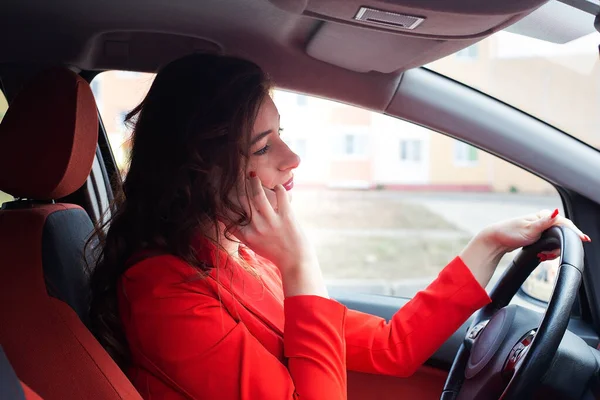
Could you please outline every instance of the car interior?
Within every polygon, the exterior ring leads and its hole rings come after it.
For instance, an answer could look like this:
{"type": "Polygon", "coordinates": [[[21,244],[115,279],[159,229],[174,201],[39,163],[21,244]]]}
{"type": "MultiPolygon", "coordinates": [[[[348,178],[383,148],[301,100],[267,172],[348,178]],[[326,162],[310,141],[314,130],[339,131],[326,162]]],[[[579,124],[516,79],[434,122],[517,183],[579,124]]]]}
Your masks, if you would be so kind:
{"type": "MultiPolygon", "coordinates": [[[[549,182],[559,192],[565,215],[596,241],[585,245],[567,228],[553,228],[537,243],[518,254],[490,292],[492,303],[473,315],[412,377],[400,378],[348,372],[348,399],[592,399],[600,397],[600,245],[600,153],[593,143],[449,76],[427,65],[507,30],[524,36],[560,43],[600,30],[600,4],[595,0],[510,0],[481,2],[468,0],[215,0],[193,1],[138,0],[90,2],[25,0],[3,4],[0,20],[0,89],[9,106],[0,124],[0,191],[12,196],[0,209],[0,399],[137,399],[142,397],[88,329],[89,272],[83,245],[110,205],[116,185],[121,183],[117,163],[90,84],[103,71],[155,72],[169,61],[193,52],[209,52],[244,57],[256,63],[268,72],[279,89],[343,103],[419,125],[464,142],[496,156],[549,182]],[[560,247],[560,265],[549,302],[538,309],[523,307],[512,301],[537,265],[537,252],[560,247]]],[[[409,298],[334,291],[333,296],[348,307],[389,319],[409,298]]],[[[571,114],[598,133],[600,109],[571,114]]],[[[600,64],[596,62],[588,84],[600,103],[600,64]]]]}

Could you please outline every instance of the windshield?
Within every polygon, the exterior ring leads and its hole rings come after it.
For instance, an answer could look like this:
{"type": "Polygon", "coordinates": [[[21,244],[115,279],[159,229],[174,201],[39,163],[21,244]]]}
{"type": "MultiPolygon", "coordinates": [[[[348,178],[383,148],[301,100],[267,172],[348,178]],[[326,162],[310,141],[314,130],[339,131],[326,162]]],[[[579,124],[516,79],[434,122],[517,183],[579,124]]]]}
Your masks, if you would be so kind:
{"type": "Polygon", "coordinates": [[[495,34],[472,46],[426,66],[428,68],[490,95],[558,128],[596,148],[600,148],[600,66],[599,57],[600,33],[592,33],[564,44],[556,44],[503,31],[495,34]]]}

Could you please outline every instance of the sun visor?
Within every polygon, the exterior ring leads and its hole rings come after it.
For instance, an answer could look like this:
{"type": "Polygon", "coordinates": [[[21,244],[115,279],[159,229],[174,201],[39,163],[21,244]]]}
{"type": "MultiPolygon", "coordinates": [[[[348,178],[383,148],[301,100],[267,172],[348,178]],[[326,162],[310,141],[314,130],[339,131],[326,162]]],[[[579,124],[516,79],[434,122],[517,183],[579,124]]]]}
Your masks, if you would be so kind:
{"type": "MultiPolygon", "coordinates": [[[[95,37],[89,44],[89,65],[93,65],[99,69],[120,69],[146,71],[155,71],[162,66],[175,59],[194,52],[223,53],[220,45],[206,39],[182,35],[159,32],[127,31],[105,32],[95,37]]],[[[85,62],[81,65],[86,66],[85,62]]]]}
{"type": "MultiPolygon", "coordinates": [[[[302,14],[325,21],[307,43],[306,52],[313,58],[348,69],[361,72],[375,71],[387,73],[411,68],[422,65],[453,53],[513,24],[544,4],[545,0],[505,0],[501,2],[490,2],[475,0],[467,0],[455,2],[434,0],[406,0],[370,2],[351,0],[340,1],[332,0],[311,0],[304,3],[302,14]]],[[[276,4],[283,1],[270,0],[276,4]]]]}
{"type": "Polygon", "coordinates": [[[431,61],[453,53],[476,42],[476,40],[469,40],[451,41],[401,36],[332,23],[325,23],[308,44],[305,52],[313,58],[351,70],[364,73],[374,71],[385,73],[389,73],[399,70],[405,70],[426,64],[431,61]]]}

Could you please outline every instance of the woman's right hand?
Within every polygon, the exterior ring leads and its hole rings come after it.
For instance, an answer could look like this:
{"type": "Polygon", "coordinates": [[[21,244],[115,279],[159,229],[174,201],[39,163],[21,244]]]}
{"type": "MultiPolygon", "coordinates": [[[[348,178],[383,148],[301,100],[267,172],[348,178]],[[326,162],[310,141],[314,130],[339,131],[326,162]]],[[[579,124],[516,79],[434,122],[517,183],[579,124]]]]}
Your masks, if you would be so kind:
{"type": "Polygon", "coordinates": [[[314,248],[296,220],[290,205],[287,192],[282,185],[277,185],[272,191],[263,187],[259,178],[255,176],[247,179],[246,183],[250,190],[241,190],[239,194],[240,204],[252,219],[248,225],[239,227],[235,232],[236,237],[256,253],[274,263],[279,269],[281,273],[286,297],[297,295],[316,295],[328,298],[327,292],[314,248]],[[247,191],[250,196],[246,196],[247,191]]]}

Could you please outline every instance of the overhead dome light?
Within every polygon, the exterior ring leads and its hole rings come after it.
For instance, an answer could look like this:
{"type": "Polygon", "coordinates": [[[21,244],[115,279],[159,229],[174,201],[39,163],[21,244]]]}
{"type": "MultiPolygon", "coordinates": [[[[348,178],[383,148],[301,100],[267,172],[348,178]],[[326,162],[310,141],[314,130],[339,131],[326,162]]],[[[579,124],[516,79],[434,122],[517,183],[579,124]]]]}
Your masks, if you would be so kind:
{"type": "Polygon", "coordinates": [[[354,18],[355,20],[394,29],[413,30],[423,22],[426,18],[421,17],[397,13],[379,10],[362,6],[354,18]]]}

